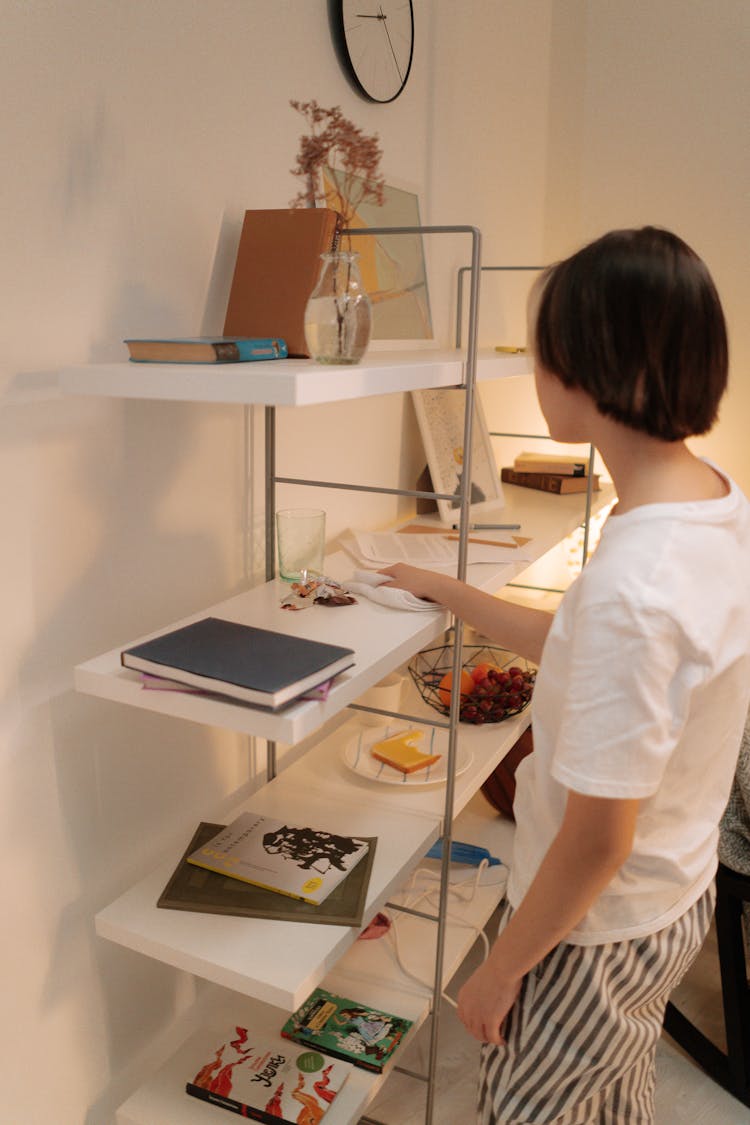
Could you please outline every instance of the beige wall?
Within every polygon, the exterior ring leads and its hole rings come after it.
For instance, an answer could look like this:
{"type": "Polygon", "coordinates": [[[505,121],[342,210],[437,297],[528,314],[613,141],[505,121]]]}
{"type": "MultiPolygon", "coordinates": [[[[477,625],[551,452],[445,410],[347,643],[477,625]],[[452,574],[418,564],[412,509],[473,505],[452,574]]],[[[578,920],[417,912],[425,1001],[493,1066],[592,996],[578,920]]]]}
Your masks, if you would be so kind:
{"type": "Polygon", "coordinates": [[[548,253],[551,258],[612,227],[654,224],[669,227],[686,239],[707,262],[722,296],[730,332],[731,358],[730,388],[715,432],[695,443],[696,450],[716,458],[750,491],[750,447],[745,436],[750,413],[750,270],[748,266],[748,232],[750,228],[750,83],[747,76],[750,53],[750,8],[744,0],[593,0],[570,0],[553,4],[553,35],[546,220],[548,253]]]}
{"type": "MultiPolygon", "coordinates": [[[[301,124],[287,104],[291,97],[336,105],[383,141],[385,174],[418,189],[426,223],[474,223],[484,230],[486,262],[527,262],[563,252],[606,226],[654,220],[676,226],[706,255],[723,289],[732,321],[734,405],[721,424],[721,459],[750,483],[741,426],[747,405],[742,380],[748,345],[741,310],[748,282],[740,257],[746,224],[747,169],[738,162],[747,118],[739,77],[748,10],[742,0],[692,4],[466,0],[457,31],[453,0],[417,0],[417,49],[410,87],[394,106],[372,107],[352,94],[336,64],[327,31],[325,0],[0,1],[5,51],[0,76],[4,147],[0,225],[0,498],[4,535],[0,566],[2,828],[6,914],[0,949],[6,1010],[0,1053],[9,1074],[2,1096],[8,1121],[34,1121],[42,1095],[61,1125],[105,1125],[143,1071],[175,1013],[192,1001],[192,979],[94,937],[92,915],[187,838],[197,819],[220,814],[222,799],[247,781],[247,748],[240,739],[74,694],[73,664],[233,592],[242,585],[243,410],[227,408],[64,399],[56,392],[55,373],[62,364],[121,359],[125,334],[218,331],[243,209],[285,205],[297,188],[290,174],[301,124]]],[[[286,471],[409,485],[422,459],[409,402],[384,398],[364,404],[279,412],[279,455],[286,471]]],[[[430,246],[432,304],[440,337],[451,338],[455,267],[468,259],[466,244],[430,246]]],[[[523,332],[523,290],[489,281],[483,293],[482,338],[488,344],[523,332]]],[[[395,503],[326,495],[332,533],[367,519],[373,526],[393,518],[395,503]]],[[[533,416],[528,388],[516,381],[487,402],[492,424],[533,416]]]]}

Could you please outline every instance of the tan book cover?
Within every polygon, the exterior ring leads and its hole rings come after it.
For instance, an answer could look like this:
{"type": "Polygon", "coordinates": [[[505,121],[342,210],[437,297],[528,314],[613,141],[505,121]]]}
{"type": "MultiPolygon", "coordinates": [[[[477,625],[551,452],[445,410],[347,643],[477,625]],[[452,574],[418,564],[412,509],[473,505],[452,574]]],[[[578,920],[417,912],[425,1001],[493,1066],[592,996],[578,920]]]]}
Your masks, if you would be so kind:
{"type": "Polygon", "coordinates": [[[304,334],[304,313],[307,301],[317,282],[321,267],[320,254],[336,248],[341,216],[329,208],[246,210],[224,324],[224,336],[281,337],[286,343],[289,357],[309,357],[304,334]]]}

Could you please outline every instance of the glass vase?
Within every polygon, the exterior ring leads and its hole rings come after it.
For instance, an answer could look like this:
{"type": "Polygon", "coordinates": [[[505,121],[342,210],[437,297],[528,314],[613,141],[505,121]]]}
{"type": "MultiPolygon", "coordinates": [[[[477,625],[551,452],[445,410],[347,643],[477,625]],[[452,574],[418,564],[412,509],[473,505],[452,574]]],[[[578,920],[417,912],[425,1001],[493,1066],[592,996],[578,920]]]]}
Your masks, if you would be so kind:
{"type": "Polygon", "coordinates": [[[305,337],[310,355],[317,363],[350,365],[359,363],[366,350],[371,334],[371,303],[363,285],[358,263],[359,253],[350,251],[338,251],[321,254],[322,266],[318,282],[307,303],[304,321],[305,337]]]}

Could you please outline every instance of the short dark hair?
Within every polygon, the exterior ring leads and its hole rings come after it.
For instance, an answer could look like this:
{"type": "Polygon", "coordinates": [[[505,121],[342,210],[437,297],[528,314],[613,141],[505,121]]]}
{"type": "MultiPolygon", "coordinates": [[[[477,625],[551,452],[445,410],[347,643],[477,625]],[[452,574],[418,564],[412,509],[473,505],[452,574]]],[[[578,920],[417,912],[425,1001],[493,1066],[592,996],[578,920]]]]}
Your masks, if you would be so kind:
{"type": "Polygon", "coordinates": [[[611,231],[545,271],[537,283],[535,322],[531,331],[537,361],[569,387],[579,387],[591,395],[601,413],[628,426],[669,442],[707,432],[715,421],[729,372],[726,324],[719,297],[706,265],[686,243],[669,231],[653,227],[611,231]]]}

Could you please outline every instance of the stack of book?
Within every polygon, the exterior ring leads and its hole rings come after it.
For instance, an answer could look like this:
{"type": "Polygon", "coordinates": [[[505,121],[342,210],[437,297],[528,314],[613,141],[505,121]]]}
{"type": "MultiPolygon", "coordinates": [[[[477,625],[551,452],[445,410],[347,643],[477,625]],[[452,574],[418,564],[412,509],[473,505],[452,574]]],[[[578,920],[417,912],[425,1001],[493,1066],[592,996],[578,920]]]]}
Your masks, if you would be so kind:
{"type": "Polygon", "coordinates": [[[191,688],[226,696],[243,703],[274,710],[280,709],[353,665],[354,653],[352,649],[213,617],[206,617],[135,645],[121,652],[121,663],[125,667],[191,688]]]}
{"type": "MultiPolygon", "coordinates": [[[[502,467],[501,472],[501,480],[505,483],[560,494],[586,492],[589,484],[589,458],[557,454],[543,454],[524,452],[517,456],[512,467],[502,467]]],[[[593,474],[591,484],[594,491],[600,490],[600,479],[598,474],[593,474]]]]}
{"type": "Polygon", "coordinates": [[[156,904],[163,908],[281,920],[352,926],[361,926],[377,838],[344,836],[308,826],[297,826],[252,812],[244,812],[228,826],[202,821],[156,904]]]}
{"type": "Polygon", "coordinates": [[[355,1066],[379,1074],[383,1072],[413,1025],[411,1020],[332,993],[317,987],[295,1013],[288,1018],[279,1035],[258,1034],[248,1027],[237,1024],[220,1039],[203,1032],[197,1036],[191,1051],[194,1060],[185,1085],[186,1093],[239,1115],[272,1125],[316,1125],[326,1115],[355,1066]]]}

